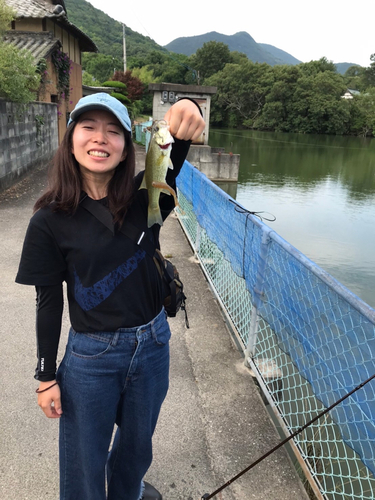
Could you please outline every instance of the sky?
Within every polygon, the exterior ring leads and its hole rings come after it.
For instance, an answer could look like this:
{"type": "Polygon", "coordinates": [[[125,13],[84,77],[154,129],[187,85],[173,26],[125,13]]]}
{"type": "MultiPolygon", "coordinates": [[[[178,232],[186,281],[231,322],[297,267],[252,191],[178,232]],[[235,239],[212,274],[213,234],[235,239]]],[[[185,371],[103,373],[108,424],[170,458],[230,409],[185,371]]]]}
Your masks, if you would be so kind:
{"type": "Polygon", "coordinates": [[[199,35],[214,31],[227,35],[231,35],[240,31],[246,31],[257,43],[267,43],[287,52],[303,62],[320,59],[322,56],[335,63],[346,62],[367,66],[371,65],[370,55],[375,52],[375,32],[374,28],[375,10],[375,0],[365,0],[355,2],[347,0],[317,0],[313,2],[306,0],[259,0],[255,3],[244,0],[215,1],[209,0],[191,0],[185,3],[178,1],[143,0],[122,2],[118,0],[89,0],[91,4],[135,31],[151,38],[162,46],[179,37],[199,35]]]}

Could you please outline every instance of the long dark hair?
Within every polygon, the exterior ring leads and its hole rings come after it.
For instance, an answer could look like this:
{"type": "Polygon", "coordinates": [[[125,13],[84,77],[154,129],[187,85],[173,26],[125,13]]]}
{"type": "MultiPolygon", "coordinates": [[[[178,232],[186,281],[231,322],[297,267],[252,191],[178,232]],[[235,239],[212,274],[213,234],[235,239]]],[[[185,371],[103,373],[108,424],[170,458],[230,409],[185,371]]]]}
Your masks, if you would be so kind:
{"type": "MultiPolygon", "coordinates": [[[[61,211],[72,214],[77,210],[80,200],[83,187],[82,177],[78,163],[72,153],[72,137],[76,124],[74,121],[68,128],[60,145],[52,161],[52,165],[49,171],[48,180],[48,186],[46,191],[36,202],[34,206],[34,212],[53,203],[53,211],[61,211]]],[[[134,195],[135,155],[134,146],[129,132],[124,129],[125,139],[125,149],[127,154],[125,160],[119,163],[108,185],[108,203],[109,209],[113,215],[115,224],[121,225],[134,195]]]]}

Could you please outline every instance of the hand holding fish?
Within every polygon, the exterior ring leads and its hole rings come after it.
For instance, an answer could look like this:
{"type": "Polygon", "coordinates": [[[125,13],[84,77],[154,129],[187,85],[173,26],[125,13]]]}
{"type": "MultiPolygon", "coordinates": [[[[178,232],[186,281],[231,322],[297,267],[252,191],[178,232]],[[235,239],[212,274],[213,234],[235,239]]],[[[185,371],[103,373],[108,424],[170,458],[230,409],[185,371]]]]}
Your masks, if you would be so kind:
{"type": "Polygon", "coordinates": [[[160,209],[159,200],[161,193],[172,195],[175,201],[175,205],[178,206],[178,201],[175,191],[166,183],[166,179],[168,168],[173,169],[173,165],[170,158],[171,151],[174,140],[172,136],[178,139],[187,141],[197,139],[202,133],[205,127],[205,123],[197,106],[186,98],[174,104],[167,112],[164,120],[158,120],[153,122],[151,133],[151,137],[146,157],[145,173],[139,189],[147,189],[149,198],[148,209],[148,228],[156,224],[163,225],[163,220],[160,209]]]}
{"type": "Polygon", "coordinates": [[[205,123],[201,115],[197,106],[191,101],[187,99],[183,99],[176,102],[167,112],[164,118],[167,123],[169,123],[169,128],[171,135],[180,140],[196,140],[202,133],[205,127],[205,123]]]}

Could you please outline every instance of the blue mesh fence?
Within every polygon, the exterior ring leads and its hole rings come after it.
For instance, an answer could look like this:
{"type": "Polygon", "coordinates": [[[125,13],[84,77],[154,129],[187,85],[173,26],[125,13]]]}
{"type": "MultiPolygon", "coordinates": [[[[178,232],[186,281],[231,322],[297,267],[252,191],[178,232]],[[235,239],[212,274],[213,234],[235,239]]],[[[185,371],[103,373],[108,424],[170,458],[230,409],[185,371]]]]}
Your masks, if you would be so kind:
{"type": "MultiPolygon", "coordinates": [[[[248,212],[186,161],[178,179],[181,223],[242,345],[246,357],[285,431],[291,433],[374,374],[375,333],[375,311],[254,216],[248,212]]],[[[332,499],[373,499],[375,495],[375,392],[375,383],[372,381],[294,439],[300,462],[309,478],[316,496],[332,499]]]]}

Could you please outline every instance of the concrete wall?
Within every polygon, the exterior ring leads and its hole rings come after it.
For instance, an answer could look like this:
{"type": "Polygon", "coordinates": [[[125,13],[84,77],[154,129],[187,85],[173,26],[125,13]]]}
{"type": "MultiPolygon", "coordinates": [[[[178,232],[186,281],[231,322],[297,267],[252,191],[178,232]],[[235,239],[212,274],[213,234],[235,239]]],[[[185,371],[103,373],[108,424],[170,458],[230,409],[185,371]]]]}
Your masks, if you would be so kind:
{"type": "Polygon", "coordinates": [[[206,123],[206,127],[201,136],[193,143],[207,145],[209,136],[209,124],[211,100],[211,95],[215,94],[217,89],[216,87],[190,85],[186,85],[167,83],[162,83],[158,84],[149,84],[149,90],[153,92],[153,119],[156,120],[162,119],[170,107],[181,97],[189,97],[194,99],[199,105],[202,111],[206,123]]]}
{"type": "Polygon", "coordinates": [[[210,179],[214,181],[237,181],[238,177],[240,158],[240,154],[225,153],[224,148],[212,148],[209,146],[204,146],[192,145],[187,156],[187,160],[210,179]]]}
{"type": "Polygon", "coordinates": [[[10,186],[23,174],[31,169],[49,161],[52,157],[58,146],[57,105],[52,103],[32,103],[23,108],[16,104],[0,99],[0,191],[10,186]]]}

